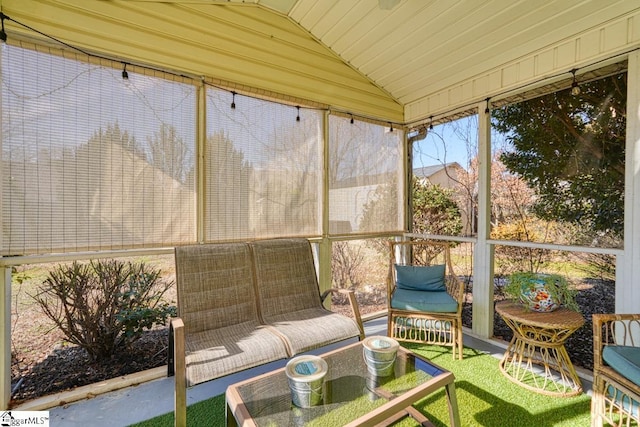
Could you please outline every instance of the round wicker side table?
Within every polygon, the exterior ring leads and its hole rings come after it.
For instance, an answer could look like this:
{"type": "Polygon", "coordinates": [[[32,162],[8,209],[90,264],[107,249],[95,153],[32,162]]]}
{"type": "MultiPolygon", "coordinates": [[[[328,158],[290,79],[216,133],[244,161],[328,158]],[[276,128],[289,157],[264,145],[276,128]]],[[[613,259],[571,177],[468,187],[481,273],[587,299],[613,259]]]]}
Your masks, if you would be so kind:
{"type": "Polygon", "coordinates": [[[584,319],[580,313],[562,307],[550,313],[533,312],[527,309],[522,305],[508,301],[497,302],[495,308],[508,326],[512,329],[514,334],[499,365],[500,369],[504,375],[512,381],[535,392],[551,396],[568,397],[577,395],[582,392],[582,385],[564,346],[565,340],[585,323],[584,319]]]}

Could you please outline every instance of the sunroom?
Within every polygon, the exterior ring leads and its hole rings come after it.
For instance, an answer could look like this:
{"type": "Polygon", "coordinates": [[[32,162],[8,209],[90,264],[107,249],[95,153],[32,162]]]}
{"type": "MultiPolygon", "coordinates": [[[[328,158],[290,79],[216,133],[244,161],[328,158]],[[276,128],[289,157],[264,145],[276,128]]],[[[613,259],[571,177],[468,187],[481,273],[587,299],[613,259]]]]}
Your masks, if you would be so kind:
{"type": "MultiPolygon", "coordinates": [[[[615,284],[615,313],[638,313],[640,291],[632,278],[640,276],[640,114],[640,6],[633,0],[566,2],[489,1],[425,2],[414,0],[104,0],[0,0],[4,40],[2,47],[2,209],[0,337],[2,341],[2,408],[8,408],[11,396],[12,270],[17,266],[112,257],[171,255],[175,246],[197,243],[240,241],[279,237],[306,237],[315,245],[321,290],[334,286],[340,266],[334,252],[361,247],[366,242],[416,235],[452,242],[466,249],[472,316],[471,334],[487,339],[493,337],[495,255],[513,249],[593,255],[609,259],[615,284]],[[615,119],[621,104],[626,112],[623,145],[610,148],[618,157],[600,168],[602,176],[619,175],[605,199],[601,187],[582,185],[577,171],[564,171],[565,182],[593,194],[580,200],[602,203],[599,209],[581,210],[585,218],[570,217],[571,207],[548,209],[547,216],[564,214],[557,222],[574,222],[562,239],[496,233],[496,224],[510,219],[509,206],[496,200],[495,158],[505,151],[496,141],[511,141],[534,112],[510,107],[558,93],[578,95],[580,91],[604,95],[595,104],[615,119]],[[465,181],[466,198],[457,204],[462,223],[455,231],[415,227],[411,199],[414,171],[436,165],[446,172],[441,184],[465,181]],[[622,93],[602,92],[607,87],[623,81],[622,93]],[[495,126],[496,113],[512,125],[495,126]]],[[[571,159],[598,158],[607,149],[579,147],[571,159]]],[[[376,277],[365,280],[384,283],[387,268],[383,266],[376,277]]],[[[547,202],[571,192],[547,193],[547,202]]],[[[570,155],[557,150],[558,162],[570,155]]]]}

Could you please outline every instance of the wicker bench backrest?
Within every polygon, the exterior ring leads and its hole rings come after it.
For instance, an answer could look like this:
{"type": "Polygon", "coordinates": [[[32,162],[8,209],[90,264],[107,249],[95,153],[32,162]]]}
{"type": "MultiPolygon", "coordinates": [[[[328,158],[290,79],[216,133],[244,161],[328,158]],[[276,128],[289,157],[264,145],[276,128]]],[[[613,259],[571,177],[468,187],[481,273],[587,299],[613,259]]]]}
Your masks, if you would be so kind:
{"type": "Polygon", "coordinates": [[[176,247],[175,254],[178,307],[178,314],[184,321],[186,334],[209,330],[213,330],[250,321],[258,321],[258,315],[250,247],[245,243],[224,243],[176,247]]]}
{"type": "Polygon", "coordinates": [[[305,239],[272,239],[274,240],[257,241],[250,243],[254,256],[261,314],[264,320],[268,322],[271,316],[276,316],[290,312],[312,308],[316,308],[322,305],[310,242],[305,239]]]}

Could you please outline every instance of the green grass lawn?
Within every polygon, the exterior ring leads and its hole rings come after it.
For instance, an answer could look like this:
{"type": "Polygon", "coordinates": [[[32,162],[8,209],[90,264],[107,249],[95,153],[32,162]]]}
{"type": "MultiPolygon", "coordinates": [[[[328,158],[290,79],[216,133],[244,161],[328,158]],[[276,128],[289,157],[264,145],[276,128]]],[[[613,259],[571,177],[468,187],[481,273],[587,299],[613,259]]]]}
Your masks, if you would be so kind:
{"type": "MultiPolygon", "coordinates": [[[[462,361],[452,359],[450,349],[416,344],[404,344],[404,346],[453,372],[456,378],[455,383],[461,426],[467,427],[476,426],[490,427],[523,426],[550,427],[554,426],[571,427],[582,427],[590,425],[590,397],[585,394],[569,398],[562,398],[547,396],[529,391],[515,384],[502,375],[498,367],[499,360],[493,356],[468,348],[464,348],[464,357],[462,361]]],[[[225,404],[224,395],[220,395],[188,407],[187,422],[189,426],[225,426],[225,404]]],[[[449,425],[449,414],[443,389],[413,405],[424,414],[438,427],[449,425]]],[[[309,425],[335,427],[344,424],[349,410],[333,413],[309,425]]],[[[135,427],[173,427],[173,413],[169,413],[135,425],[135,427]]],[[[404,419],[395,425],[401,427],[418,426],[412,419],[404,419]]]]}

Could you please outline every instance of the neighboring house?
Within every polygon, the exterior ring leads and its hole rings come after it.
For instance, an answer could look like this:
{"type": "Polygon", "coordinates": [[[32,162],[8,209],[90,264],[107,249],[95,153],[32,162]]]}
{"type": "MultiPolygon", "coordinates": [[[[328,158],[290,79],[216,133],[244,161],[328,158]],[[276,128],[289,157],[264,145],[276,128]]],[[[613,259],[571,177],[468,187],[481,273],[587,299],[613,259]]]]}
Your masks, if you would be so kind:
{"type": "MultiPolygon", "coordinates": [[[[348,233],[359,230],[361,220],[365,205],[376,197],[376,190],[382,185],[388,184],[393,178],[388,174],[380,174],[363,176],[341,180],[331,185],[329,190],[330,204],[333,208],[330,212],[330,232],[334,234],[348,233]]],[[[464,235],[472,235],[474,228],[471,220],[472,204],[464,187],[467,180],[467,172],[457,161],[444,165],[437,165],[418,168],[413,169],[414,176],[435,185],[454,190],[454,195],[462,216],[464,235]]]]}
{"type": "Polygon", "coordinates": [[[450,189],[454,191],[456,201],[460,210],[463,223],[463,235],[467,236],[475,234],[473,203],[463,185],[468,182],[467,175],[467,171],[457,162],[450,163],[423,167],[413,169],[413,175],[419,179],[434,185],[439,185],[443,188],[450,189]]]}
{"type": "MultiPolygon", "coordinates": [[[[334,183],[329,190],[330,204],[333,208],[330,212],[330,232],[334,234],[341,234],[359,231],[360,224],[365,205],[375,197],[376,191],[380,185],[388,184],[392,178],[387,174],[377,174],[345,179],[334,183]]],[[[454,190],[455,199],[460,210],[463,223],[463,235],[472,235],[474,228],[471,220],[472,204],[463,185],[467,180],[467,172],[457,161],[443,165],[437,165],[418,168],[413,169],[414,176],[435,185],[454,190]]]]}
{"type": "Polygon", "coordinates": [[[455,188],[460,185],[459,182],[463,175],[467,173],[459,163],[455,162],[423,167],[413,169],[413,175],[420,179],[425,180],[434,185],[439,185],[444,188],[455,188]]]}
{"type": "Polygon", "coordinates": [[[7,251],[19,251],[23,253],[54,252],[73,247],[78,251],[91,251],[103,245],[105,236],[118,236],[111,240],[112,247],[151,246],[160,242],[183,242],[194,238],[195,233],[193,221],[184,220],[192,217],[195,203],[195,189],[178,181],[118,144],[93,144],[100,149],[84,148],[75,155],[100,159],[95,161],[84,160],[79,162],[50,161],[43,164],[2,161],[2,167],[9,173],[8,196],[3,205],[4,214],[12,225],[2,229],[3,245],[7,251]],[[26,242],[20,247],[11,246],[11,235],[21,236],[17,240],[26,242]],[[37,212],[47,212],[49,218],[44,218],[37,212]]]}

